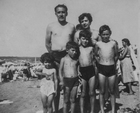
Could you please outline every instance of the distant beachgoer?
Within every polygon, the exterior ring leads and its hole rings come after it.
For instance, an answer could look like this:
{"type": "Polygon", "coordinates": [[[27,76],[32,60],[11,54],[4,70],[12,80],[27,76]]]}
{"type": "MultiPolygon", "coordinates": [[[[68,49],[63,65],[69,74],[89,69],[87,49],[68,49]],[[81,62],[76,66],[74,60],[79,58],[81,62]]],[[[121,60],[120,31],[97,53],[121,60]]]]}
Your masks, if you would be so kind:
{"type": "Polygon", "coordinates": [[[121,53],[119,58],[120,60],[122,73],[122,77],[123,83],[125,83],[128,87],[130,96],[131,95],[135,94],[134,93],[134,91],[132,89],[132,85],[131,85],[134,80],[133,70],[132,65],[131,55],[131,51],[129,47],[130,43],[130,42],[127,38],[123,38],[125,39],[122,39],[123,51],[121,53]]]}
{"type": "Polygon", "coordinates": [[[30,65],[29,63],[25,63],[25,64],[22,70],[23,72],[23,77],[24,81],[29,80],[31,78],[30,65]]]}

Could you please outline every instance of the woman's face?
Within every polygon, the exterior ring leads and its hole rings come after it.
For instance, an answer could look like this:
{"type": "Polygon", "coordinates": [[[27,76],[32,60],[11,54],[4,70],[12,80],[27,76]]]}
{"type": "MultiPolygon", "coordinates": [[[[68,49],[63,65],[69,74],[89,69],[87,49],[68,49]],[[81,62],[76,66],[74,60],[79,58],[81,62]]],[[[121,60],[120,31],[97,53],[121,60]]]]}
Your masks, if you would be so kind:
{"type": "Polygon", "coordinates": [[[124,47],[126,46],[126,42],[124,41],[122,41],[123,48],[124,47]]]}
{"type": "Polygon", "coordinates": [[[83,29],[85,29],[89,28],[91,24],[88,18],[86,17],[84,17],[81,21],[81,23],[80,23],[83,29]]]}

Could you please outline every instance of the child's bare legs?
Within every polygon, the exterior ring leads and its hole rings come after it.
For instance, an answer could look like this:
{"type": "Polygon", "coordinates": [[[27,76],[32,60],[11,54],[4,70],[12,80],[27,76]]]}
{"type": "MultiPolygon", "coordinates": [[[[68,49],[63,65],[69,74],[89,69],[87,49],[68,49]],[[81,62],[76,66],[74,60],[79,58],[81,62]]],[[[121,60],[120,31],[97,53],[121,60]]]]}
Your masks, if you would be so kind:
{"type": "Polygon", "coordinates": [[[64,102],[63,109],[63,113],[68,113],[68,106],[70,94],[70,89],[67,87],[65,87],[64,90],[64,102]]]}
{"type": "Polygon", "coordinates": [[[74,86],[71,91],[70,96],[71,108],[71,113],[74,113],[75,112],[75,108],[76,100],[77,90],[78,86],[74,86]]]}
{"type": "Polygon", "coordinates": [[[129,94],[134,94],[134,90],[133,92],[131,82],[129,82],[127,83],[129,90],[129,94]]]}
{"type": "Polygon", "coordinates": [[[90,77],[89,84],[89,92],[90,100],[91,112],[89,113],[94,113],[95,108],[94,110],[95,106],[95,101],[96,97],[95,90],[95,76],[91,78],[90,77]]]}
{"type": "Polygon", "coordinates": [[[105,99],[104,101],[105,88],[106,77],[103,75],[99,73],[99,77],[97,78],[99,78],[99,82],[100,92],[99,96],[100,100],[100,103],[101,113],[106,113],[104,111],[104,107],[105,99]]]}
{"type": "Polygon", "coordinates": [[[54,94],[52,94],[48,96],[48,109],[49,113],[52,113],[53,112],[52,103],[54,99],[54,94]]]}
{"type": "Polygon", "coordinates": [[[46,95],[42,94],[41,95],[41,99],[43,107],[43,113],[47,113],[47,107],[48,97],[46,95]]]}
{"type": "Polygon", "coordinates": [[[111,99],[112,113],[115,113],[115,104],[116,100],[115,93],[114,87],[115,89],[115,84],[116,80],[115,82],[116,78],[116,75],[112,75],[114,76],[108,77],[109,84],[109,88],[111,97],[110,99],[111,99]]]}
{"type": "Polygon", "coordinates": [[[42,94],[41,93],[41,98],[43,106],[43,113],[47,113],[47,111],[50,113],[52,113],[53,109],[52,111],[52,102],[54,98],[54,94],[52,94],[47,97],[46,95],[42,94]]]}
{"type": "Polygon", "coordinates": [[[85,109],[84,110],[85,106],[84,107],[85,102],[86,92],[87,83],[83,78],[82,80],[82,88],[80,100],[80,109],[81,113],[84,113],[85,109]]]}

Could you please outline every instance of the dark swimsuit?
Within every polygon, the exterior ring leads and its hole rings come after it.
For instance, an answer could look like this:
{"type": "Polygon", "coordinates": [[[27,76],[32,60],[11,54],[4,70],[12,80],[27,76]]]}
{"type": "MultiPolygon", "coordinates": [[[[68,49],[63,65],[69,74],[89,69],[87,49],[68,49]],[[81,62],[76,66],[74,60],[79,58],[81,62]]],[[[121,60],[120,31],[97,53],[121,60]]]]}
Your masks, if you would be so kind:
{"type": "Polygon", "coordinates": [[[85,67],[80,67],[80,72],[82,76],[80,77],[83,79],[87,81],[89,81],[89,79],[94,76],[95,76],[95,69],[93,65],[85,67]]]}
{"type": "Polygon", "coordinates": [[[52,53],[51,53],[57,63],[60,63],[61,59],[62,58],[67,54],[66,50],[62,51],[52,51],[52,53]]]}
{"type": "Polygon", "coordinates": [[[64,85],[65,87],[69,87],[71,91],[71,89],[75,86],[78,86],[79,84],[78,78],[79,79],[78,77],[70,78],[66,78],[65,76],[64,81],[64,85]]]}
{"type": "Polygon", "coordinates": [[[116,70],[115,65],[107,65],[97,64],[98,72],[102,74],[107,77],[108,77],[112,76],[116,74],[116,70]]]}

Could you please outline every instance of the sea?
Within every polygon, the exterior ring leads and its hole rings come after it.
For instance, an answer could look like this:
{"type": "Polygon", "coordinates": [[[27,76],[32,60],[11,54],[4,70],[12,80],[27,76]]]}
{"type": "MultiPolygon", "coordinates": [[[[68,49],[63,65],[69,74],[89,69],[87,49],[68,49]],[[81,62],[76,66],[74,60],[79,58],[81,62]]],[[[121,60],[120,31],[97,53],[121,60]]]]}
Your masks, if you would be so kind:
{"type": "Polygon", "coordinates": [[[38,57],[25,57],[11,56],[0,56],[0,60],[4,60],[6,62],[11,62],[15,63],[22,62],[26,62],[33,63],[40,62],[40,58],[38,57]]]}

